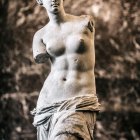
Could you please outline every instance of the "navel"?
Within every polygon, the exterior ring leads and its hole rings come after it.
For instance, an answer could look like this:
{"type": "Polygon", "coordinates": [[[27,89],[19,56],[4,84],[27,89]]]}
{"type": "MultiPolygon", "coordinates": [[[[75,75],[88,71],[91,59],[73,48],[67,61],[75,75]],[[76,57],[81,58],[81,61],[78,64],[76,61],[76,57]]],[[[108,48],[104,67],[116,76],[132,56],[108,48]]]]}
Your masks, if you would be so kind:
{"type": "Polygon", "coordinates": [[[61,80],[66,81],[67,81],[66,77],[65,77],[61,80]]]}
{"type": "Polygon", "coordinates": [[[78,59],[74,59],[75,62],[78,62],[78,59]]]}

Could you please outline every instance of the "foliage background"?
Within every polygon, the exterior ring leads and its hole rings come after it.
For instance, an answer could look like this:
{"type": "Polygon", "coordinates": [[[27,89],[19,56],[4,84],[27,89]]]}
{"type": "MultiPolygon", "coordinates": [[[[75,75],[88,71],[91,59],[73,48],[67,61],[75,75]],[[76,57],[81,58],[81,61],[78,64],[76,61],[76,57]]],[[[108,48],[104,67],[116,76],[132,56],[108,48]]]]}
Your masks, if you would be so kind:
{"type": "MultiPolygon", "coordinates": [[[[102,105],[102,110],[97,119],[95,135],[95,140],[140,140],[140,9],[140,0],[64,0],[65,8],[67,12],[75,15],[88,14],[94,16],[96,23],[96,35],[95,39],[96,57],[96,65],[95,72],[96,76],[97,92],[100,101],[102,105]]],[[[32,40],[34,33],[48,22],[48,18],[46,12],[42,7],[35,4],[35,0],[0,0],[0,140],[32,140],[36,139],[36,131],[32,124],[32,117],[29,112],[35,107],[38,94],[49,70],[48,65],[36,65],[32,57],[32,40]]]]}

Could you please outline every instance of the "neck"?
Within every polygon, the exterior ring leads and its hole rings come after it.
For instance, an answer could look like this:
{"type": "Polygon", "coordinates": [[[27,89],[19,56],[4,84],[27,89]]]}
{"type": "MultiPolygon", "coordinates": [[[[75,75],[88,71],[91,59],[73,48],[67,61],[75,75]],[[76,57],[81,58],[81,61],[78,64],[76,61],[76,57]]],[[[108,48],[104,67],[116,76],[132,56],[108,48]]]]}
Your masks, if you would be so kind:
{"type": "Polygon", "coordinates": [[[59,24],[65,21],[66,14],[64,10],[65,9],[60,9],[62,10],[57,13],[52,13],[48,12],[48,15],[51,23],[58,24],[59,24]]]}

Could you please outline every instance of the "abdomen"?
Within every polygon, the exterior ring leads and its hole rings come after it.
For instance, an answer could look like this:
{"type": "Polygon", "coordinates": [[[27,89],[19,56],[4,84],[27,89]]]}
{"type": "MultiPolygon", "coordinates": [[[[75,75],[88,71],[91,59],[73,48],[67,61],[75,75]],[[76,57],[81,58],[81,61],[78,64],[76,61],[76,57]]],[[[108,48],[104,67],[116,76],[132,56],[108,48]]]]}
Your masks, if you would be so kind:
{"type": "Polygon", "coordinates": [[[45,105],[45,104],[62,101],[73,97],[78,96],[89,94],[96,94],[96,90],[94,72],[91,70],[86,72],[68,71],[59,71],[51,72],[47,79],[46,80],[40,93],[40,97],[39,97],[37,106],[40,107],[45,105]]]}

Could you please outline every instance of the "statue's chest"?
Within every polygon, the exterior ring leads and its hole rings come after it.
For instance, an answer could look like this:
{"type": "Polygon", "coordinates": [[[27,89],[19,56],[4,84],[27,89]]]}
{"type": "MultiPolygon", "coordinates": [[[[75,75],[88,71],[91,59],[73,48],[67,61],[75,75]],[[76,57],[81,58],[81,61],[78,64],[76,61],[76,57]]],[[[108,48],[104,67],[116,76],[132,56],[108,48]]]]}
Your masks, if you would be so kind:
{"type": "Polygon", "coordinates": [[[60,33],[55,33],[57,32],[54,33],[51,35],[45,37],[45,41],[46,47],[47,52],[53,57],[56,57],[61,55],[65,53],[66,48],[65,43],[65,37],[64,39],[60,33]]]}
{"type": "Polygon", "coordinates": [[[86,32],[86,28],[82,27],[70,26],[71,25],[67,26],[66,26],[60,30],[53,30],[45,34],[43,38],[43,42],[45,43],[47,52],[52,56],[55,57],[60,56],[67,53],[83,53],[87,50],[89,42],[89,35],[84,33],[86,32]]]}

